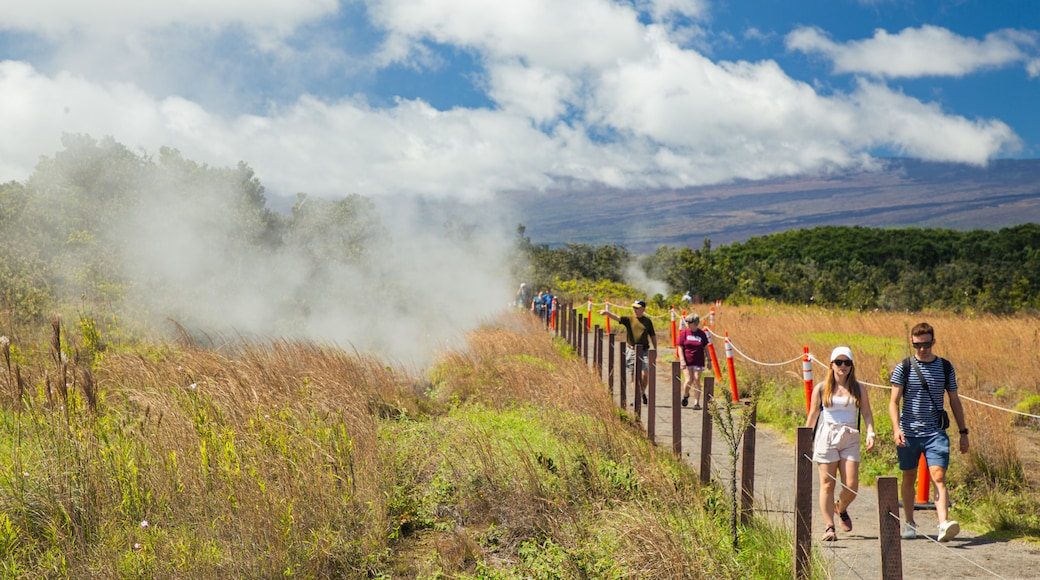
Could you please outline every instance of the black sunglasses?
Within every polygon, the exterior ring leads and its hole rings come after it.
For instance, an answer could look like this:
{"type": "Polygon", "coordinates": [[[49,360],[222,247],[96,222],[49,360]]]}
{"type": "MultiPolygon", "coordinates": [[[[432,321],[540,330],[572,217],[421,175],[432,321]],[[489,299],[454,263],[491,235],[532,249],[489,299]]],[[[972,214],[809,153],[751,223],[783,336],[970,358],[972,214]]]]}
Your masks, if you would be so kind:
{"type": "Polygon", "coordinates": [[[851,367],[853,364],[853,360],[837,359],[833,361],[832,360],[832,364],[835,364],[839,366],[847,366],[851,367]]]}
{"type": "Polygon", "coordinates": [[[929,348],[934,344],[934,341],[926,341],[924,342],[912,342],[912,346],[916,349],[929,348]]]}

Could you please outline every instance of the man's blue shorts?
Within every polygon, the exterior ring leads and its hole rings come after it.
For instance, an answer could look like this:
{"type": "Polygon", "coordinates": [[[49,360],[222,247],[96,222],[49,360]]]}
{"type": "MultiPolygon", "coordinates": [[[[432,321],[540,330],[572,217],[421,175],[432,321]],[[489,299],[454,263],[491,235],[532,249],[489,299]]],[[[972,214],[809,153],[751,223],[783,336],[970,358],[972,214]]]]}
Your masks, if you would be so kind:
{"type": "Polygon", "coordinates": [[[945,431],[940,431],[931,436],[921,437],[905,437],[906,447],[897,447],[897,455],[900,469],[904,471],[916,470],[919,466],[919,456],[924,453],[928,466],[940,466],[944,469],[948,469],[950,456],[950,440],[945,431]]]}

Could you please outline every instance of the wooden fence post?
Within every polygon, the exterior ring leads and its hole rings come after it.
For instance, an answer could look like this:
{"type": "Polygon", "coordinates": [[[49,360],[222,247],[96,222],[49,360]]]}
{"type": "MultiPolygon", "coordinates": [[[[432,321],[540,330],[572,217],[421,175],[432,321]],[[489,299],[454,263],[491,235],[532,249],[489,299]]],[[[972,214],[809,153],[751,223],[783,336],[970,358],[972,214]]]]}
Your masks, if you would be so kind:
{"type": "Polygon", "coordinates": [[[753,504],[755,465],[755,454],[757,419],[757,407],[752,405],[749,426],[744,430],[743,439],[741,477],[741,523],[745,525],[750,523],[753,513],[753,504]]]}
{"type": "Polygon", "coordinates": [[[627,362],[627,343],[621,340],[619,351],[619,365],[621,370],[619,383],[620,391],[620,407],[623,409],[627,409],[627,382],[628,374],[626,360],[627,362]]]}
{"type": "Polygon", "coordinates": [[[811,575],[811,530],[813,503],[812,498],[813,484],[813,463],[811,459],[812,447],[812,428],[798,426],[796,444],[795,497],[795,535],[794,558],[794,575],[796,579],[809,579],[811,575]]]}
{"type": "Polygon", "coordinates": [[[642,371],[642,354],[645,347],[638,345],[633,346],[635,359],[634,360],[634,370],[632,378],[635,416],[641,419],[642,415],[642,386],[640,383],[640,379],[642,371]]]}
{"type": "Polygon", "coordinates": [[[607,381],[612,397],[613,395],[615,372],[615,345],[616,341],[613,333],[608,334],[608,352],[607,375],[607,381]]]}
{"type": "Polygon", "coordinates": [[[897,477],[893,476],[877,477],[878,506],[880,549],[882,580],[899,580],[903,579],[901,553],[900,514],[899,510],[897,477]]]}
{"type": "Polygon", "coordinates": [[[671,364],[672,386],[672,429],[673,451],[676,455],[681,456],[682,448],[681,397],[681,370],[679,361],[673,361],[671,364]]]}
{"type": "Polygon", "coordinates": [[[596,366],[596,374],[599,378],[601,384],[603,380],[603,328],[599,328],[599,324],[595,324],[596,331],[593,336],[592,359],[592,364],[596,366]]]}
{"type": "Polygon", "coordinates": [[[704,397],[702,418],[700,472],[700,483],[707,484],[710,480],[712,437],[712,429],[713,427],[710,409],[714,394],[714,377],[704,377],[703,397],[704,397]]]}
{"type": "Polygon", "coordinates": [[[580,334],[582,345],[582,351],[584,356],[585,364],[588,365],[590,361],[589,344],[588,320],[586,319],[583,323],[579,324],[580,334]]]}
{"type": "Polygon", "coordinates": [[[648,399],[647,410],[647,428],[648,438],[655,443],[656,429],[656,349],[647,349],[648,367],[647,373],[648,375],[647,395],[648,399]]]}

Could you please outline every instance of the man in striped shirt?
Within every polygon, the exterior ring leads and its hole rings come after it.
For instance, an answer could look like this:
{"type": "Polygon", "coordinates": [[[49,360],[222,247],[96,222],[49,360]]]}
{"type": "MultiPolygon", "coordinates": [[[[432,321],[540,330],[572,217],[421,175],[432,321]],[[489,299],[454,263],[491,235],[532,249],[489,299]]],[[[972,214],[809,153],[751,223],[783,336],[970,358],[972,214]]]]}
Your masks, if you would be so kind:
{"type": "Polygon", "coordinates": [[[922,322],[912,327],[911,339],[915,354],[895,367],[891,377],[892,389],[889,408],[902,478],[901,492],[905,521],[902,537],[908,539],[916,538],[917,528],[914,520],[915,486],[920,455],[924,454],[931,480],[936,489],[935,507],[939,523],[937,538],[940,543],[951,539],[959,533],[960,527],[956,521],[948,519],[948,495],[945,478],[950,456],[950,439],[942,423],[944,397],[949,396],[950,406],[959,429],[959,447],[962,454],[967,453],[969,445],[963,410],[957,391],[956,375],[952,364],[931,352],[935,343],[934,330],[930,324],[922,322]]]}

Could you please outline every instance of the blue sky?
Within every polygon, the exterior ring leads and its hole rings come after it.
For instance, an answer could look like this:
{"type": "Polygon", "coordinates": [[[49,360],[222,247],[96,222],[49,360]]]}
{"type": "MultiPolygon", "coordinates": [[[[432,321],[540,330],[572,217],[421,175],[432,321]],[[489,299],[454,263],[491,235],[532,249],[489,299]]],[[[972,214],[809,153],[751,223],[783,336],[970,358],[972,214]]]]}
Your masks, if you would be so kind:
{"type": "Polygon", "coordinates": [[[133,149],[153,154],[164,144],[201,163],[218,166],[247,161],[273,196],[304,192],[320,196],[417,194],[478,200],[499,192],[605,185],[618,188],[679,187],[876,166],[875,157],[892,155],[976,164],[1002,157],[1040,157],[1040,3],[1033,0],[970,1],[868,0],[516,0],[506,3],[471,0],[166,0],[39,0],[0,6],[0,181],[27,179],[39,158],[58,152],[63,131],[111,137],[133,149]]]}

